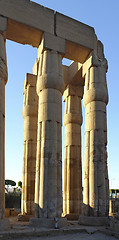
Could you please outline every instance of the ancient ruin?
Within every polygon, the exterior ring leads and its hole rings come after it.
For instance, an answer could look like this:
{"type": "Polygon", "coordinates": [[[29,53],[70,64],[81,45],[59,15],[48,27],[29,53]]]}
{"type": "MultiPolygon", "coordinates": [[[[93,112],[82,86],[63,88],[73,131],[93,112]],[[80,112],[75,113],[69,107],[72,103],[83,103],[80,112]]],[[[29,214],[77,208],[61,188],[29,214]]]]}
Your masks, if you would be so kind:
{"type": "Polygon", "coordinates": [[[0,219],[4,222],[4,196],[5,150],[4,146],[5,136],[5,85],[7,82],[7,68],[5,42],[8,39],[23,44],[28,44],[38,48],[38,57],[33,68],[33,74],[27,73],[24,85],[24,102],[23,107],[24,129],[23,177],[22,202],[22,215],[27,215],[34,217],[29,221],[33,224],[40,226],[54,226],[54,219],[58,218],[60,226],[67,223],[66,219],[79,219],[82,223],[86,219],[94,217],[98,220],[104,221],[103,217],[107,218],[109,205],[108,200],[109,186],[107,164],[107,131],[106,108],[108,101],[108,93],[106,80],[107,64],[104,54],[103,45],[98,39],[93,28],[59,13],[28,0],[0,0],[0,219]],[[81,150],[81,139],[82,111],[81,102],[82,98],[85,109],[85,146],[84,181],[84,189],[82,195],[82,173],[81,150]],[[62,136],[61,132],[62,122],[62,96],[65,103],[64,125],[65,127],[65,147],[64,176],[63,197],[62,194],[62,136]],[[64,57],[72,60],[71,66],[62,66],[62,60],[64,57]]]}

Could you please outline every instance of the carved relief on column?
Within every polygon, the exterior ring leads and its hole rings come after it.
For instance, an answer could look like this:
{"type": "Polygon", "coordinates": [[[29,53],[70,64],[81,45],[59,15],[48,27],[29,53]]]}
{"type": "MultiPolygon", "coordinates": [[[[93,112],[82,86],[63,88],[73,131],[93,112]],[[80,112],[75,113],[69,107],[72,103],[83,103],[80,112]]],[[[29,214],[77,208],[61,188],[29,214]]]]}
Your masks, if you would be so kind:
{"type": "Polygon", "coordinates": [[[100,216],[104,216],[108,215],[108,198],[109,190],[108,192],[109,186],[108,178],[107,161],[107,152],[106,148],[107,142],[107,127],[106,110],[106,106],[108,102],[108,95],[106,79],[107,65],[107,61],[104,57],[103,50],[103,45],[98,40],[98,55],[96,56],[93,55],[92,62],[88,68],[88,62],[90,59],[84,64],[85,84],[85,88],[84,92],[83,101],[85,108],[85,151],[84,174],[84,193],[83,197],[84,207],[84,215],[100,216]]]}
{"type": "Polygon", "coordinates": [[[23,170],[22,191],[22,214],[30,215],[34,215],[35,213],[34,203],[35,193],[35,182],[36,162],[36,157],[37,137],[37,129],[38,109],[38,97],[36,91],[36,84],[37,76],[32,74],[27,74],[26,77],[24,84],[24,99],[23,108],[24,128],[24,140],[23,161],[23,170]]]}
{"type": "Polygon", "coordinates": [[[38,120],[37,148],[36,173],[35,198],[35,213],[36,217],[43,218],[49,218],[60,217],[62,212],[62,139],[61,135],[62,117],[62,94],[64,90],[64,85],[62,73],[62,56],[56,52],[52,50],[45,50],[40,57],[39,69],[37,83],[37,93],[39,97],[38,120]]]}
{"type": "Polygon", "coordinates": [[[3,36],[0,32],[0,219],[2,219],[4,218],[5,202],[5,85],[7,81],[8,76],[7,69],[6,54],[6,50],[5,41],[4,34],[3,36]]]}
{"type": "Polygon", "coordinates": [[[82,117],[82,113],[81,100],[83,93],[83,87],[81,86],[74,86],[70,84],[71,85],[68,85],[64,93],[64,95],[63,99],[65,102],[64,127],[65,125],[65,150],[64,171],[64,179],[63,200],[63,215],[70,219],[78,219],[79,215],[80,213],[81,215],[82,197],[82,172],[81,151],[81,133],[82,117]]]}

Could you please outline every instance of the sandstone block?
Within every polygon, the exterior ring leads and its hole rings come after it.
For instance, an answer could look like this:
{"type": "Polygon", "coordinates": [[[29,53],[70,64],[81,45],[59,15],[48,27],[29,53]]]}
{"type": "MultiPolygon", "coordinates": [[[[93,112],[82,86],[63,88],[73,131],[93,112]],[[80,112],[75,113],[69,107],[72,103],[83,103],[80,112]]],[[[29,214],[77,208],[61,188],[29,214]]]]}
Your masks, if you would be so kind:
{"type": "MultiPolygon", "coordinates": [[[[51,228],[55,228],[56,224],[55,225],[55,221],[54,219],[50,219],[36,218],[31,218],[30,221],[30,225],[35,227],[38,228],[42,227],[51,228]]],[[[59,218],[58,221],[58,228],[61,228],[67,226],[67,219],[65,218],[59,218]]]]}
{"type": "MultiPolygon", "coordinates": [[[[77,96],[81,98],[82,98],[83,94],[83,87],[81,86],[82,87],[79,86],[75,87],[77,86],[70,85],[68,84],[66,89],[65,90],[63,94],[63,101],[65,101],[68,96],[77,96]]],[[[75,103],[76,105],[76,100],[75,103]]]]}
{"type": "Polygon", "coordinates": [[[62,97],[61,93],[58,93],[60,92],[54,89],[50,88],[49,89],[45,89],[40,92],[40,104],[43,103],[52,103],[61,104],[61,97],[62,97]]]}
{"type": "Polygon", "coordinates": [[[0,32],[5,33],[6,33],[7,29],[7,18],[5,17],[0,16],[0,32]]]}
{"type": "Polygon", "coordinates": [[[85,109],[86,113],[87,114],[93,111],[101,111],[105,113],[106,113],[106,104],[104,102],[98,101],[94,101],[89,103],[86,105],[86,111],[85,109]]]}
{"type": "MultiPolygon", "coordinates": [[[[82,23],[68,17],[61,14],[57,12],[56,15],[56,32],[57,36],[61,37],[65,39],[75,43],[80,44],[80,45],[90,49],[94,49],[95,35],[94,29],[93,28],[88,26],[89,25],[82,24],[82,23]]],[[[89,51],[88,52],[89,54],[89,51]]],[[[85,56],[86,58],[86,55],[85,56]]]]}
{"type": "Polygon", "coordinates": [[[8,219],[6,218],[2,219],[0,219],[0,231],[8,230],[10,228],[10,224],[8,219]]]}
{"type": "Polygon", "coordinates": [[[81,215],[79,218],[79,223],[80,225],[95,226],[108,226],[109,222],[109,221],[108,217],[97,217],[85,216],[81,215]]]}
{"type": "Polygon", "coordinates": [[[37,58],[33,67],[32,71],[34,75],[38,75],[38,66],[39,62],[37,58]]]}
{"type": "Polygon", "coordinates": [[[40,109],[39,116],[39,121],[46,121],[46,120],[48,121],[53,120],[51,121],[56,121],[60,123],[61,123],[61,117],[62,109],[60,105],[55,103],[44,103],[39,105],[41,110],[40,109]]]}
{"type": "Polygon", "coordinates": [[[74,145],[81,145],[81,143],[80,134],[76,133],[78,134],[74,133],[69,133],[65,134],[65,146],[74,145]]]}
{"type": "Polygon", "coordinates": [[[73,132],[74,133],[81,134],[81,128],[79,124],[72,123],[74,124],[70,123],[68,124],[67,124],[65,128],[65,132],[66,134],[69,133],[73,132]]]}
{"type": "Polygon", "coordinates": [[[65,55],[65,48],[66,42],[65,44],[65,39],[61,38],[49,33],[45,32],[44,33],[42,37],[41,44],[39,45],[38,52],[38,59],[39,59],[42,52],[46,49],[53,50],[58,52],[62,54],[63,55],[65,55]]]}
{"type": "Polygon", "coordinates": [[[10,19],[10,22],[8,19],[8,25],[7,38],[16,41],[23,43],[28,43],[28,45],[31,39],[31,44],[37,46],[38,48],[39,38],[39,34],[41,38],[42,30],[44,33],[44,31],[48,32],[52,34],[54,33],[54,11],[50,9],[44,7],[40,5],[30,1],[17,1],[17,5],[15,0],[1,0],[0,3],[0,15],[4,16],[10,19]],[[37,37],[37,41],[36,39],[33,40],[34,37],[29,36],[34,34],[34,29],[32,28],[35,28],[35,37],[37,37]],[[30,28],[24,28],[24,25],[26,25],[30,28]],[[25,31],[27,31],[28,36],[27,36],[25,31]],[[22,24],[22,26],[20,25],[18,24],[22,24]]]}

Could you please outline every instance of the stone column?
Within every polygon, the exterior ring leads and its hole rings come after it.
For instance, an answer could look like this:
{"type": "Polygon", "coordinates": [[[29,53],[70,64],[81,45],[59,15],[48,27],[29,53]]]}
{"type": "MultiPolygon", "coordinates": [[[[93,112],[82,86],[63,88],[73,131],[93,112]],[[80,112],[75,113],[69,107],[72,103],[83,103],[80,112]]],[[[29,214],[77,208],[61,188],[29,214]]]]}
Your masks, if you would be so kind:
{"type": "Polygon", "coordinates": [[[37,93],[39,97],[38,118],[37,150],[36,171],[36,178],[35,201],[35,214],[37,218],[41,218],[41,223],[43,224],[42,218],[45,218],[44,224],[48,225],[46,219],[54,219],[54,217],[61,218],[62,208],[62,136],[61,132],[62,120],[62,96],[64,89],[64,84],[62,72],[62,56],[53,50],[45,50],[40,57],[39,70],[37,82],[37,93]]]}
{"type": "MultiPolygon", "coordinates": [[[[6,54],[5,39],[3,34],[0,33],[0,219],[2,219],[4,218],[5,204],[5,85],[7,81],[7,71],[6,54]]],[[[1,226],[0,228],[1,230],[1,226]]]]}
{"type": "Polygon", "coordinates": [[[85,152],[84,175],[84,196],[83,194],[84,210],[85,208],[84,214],[88,216],[108,216],[108,205],[109,186],[107,166],[107,153],[106,149],[107,141],[107,129],[106,110],[106,106],[108,102],[108,95],[106,79],[107,66],[107,62],[104,57],[103,50],[103,45],[98,40],[98,51],[97,55],[90,66],[85,73],[85,87],[83,99],[84,104],[85,108],[85,152]]]}
{"type": "Polygon", "coordinates": [[[77,86],[79,87],[72,86],[72,84],[68,85],[66,90],[65,90],[63,99],[65,102],[64,127],[65,125],[65,151],[64,172],[64,178],[63,199],[63,215],[68,217],[66,218],[70,219],[78,219],[80,212],[81,214],[82,196],[82,172],[81,151],[81,133],[82,117],[82,113],[81,100],[83,93],[83,87],[77,86]]]}
{"type": "Polygon", "coordinates": [[[36,91],[36,84],[37,76],[32,74],[27,74],[26,77],[24,84],[24,99],[23,108],[24,128],[24,139],[23,160],[23,170],[22,191],[22,214],[25,215],[34,215],[35,213],[34,201],[35,195],[35,182],[36,162],[36,157],[37,137],[37,129],[38,109],[38,97],[36,91]]]}

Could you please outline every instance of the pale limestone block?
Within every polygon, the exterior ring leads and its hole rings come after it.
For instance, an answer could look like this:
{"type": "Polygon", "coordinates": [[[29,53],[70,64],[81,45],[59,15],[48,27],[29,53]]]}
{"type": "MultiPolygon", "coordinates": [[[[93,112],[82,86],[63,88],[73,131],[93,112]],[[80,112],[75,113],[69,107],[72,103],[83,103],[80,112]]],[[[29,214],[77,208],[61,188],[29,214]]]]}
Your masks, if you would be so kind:
{"type": "Polygon", "coordinates": [[[56,51],[62,54],[63,55],[65,55],[65,46],[66,44],[65,39],[61,38],[49,33],[45,32],[44,31],[42,38],[41,43],[38,49],[38,60],[40,57],[41,53],[43,53],[43,51],[47,49],[56,51]]]}

